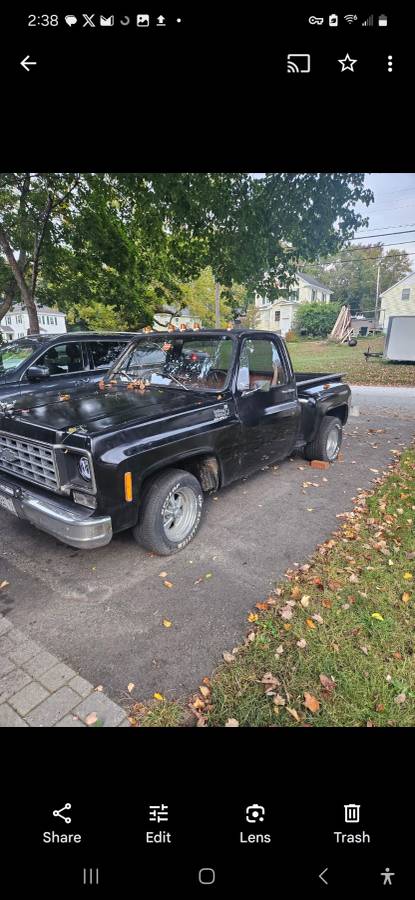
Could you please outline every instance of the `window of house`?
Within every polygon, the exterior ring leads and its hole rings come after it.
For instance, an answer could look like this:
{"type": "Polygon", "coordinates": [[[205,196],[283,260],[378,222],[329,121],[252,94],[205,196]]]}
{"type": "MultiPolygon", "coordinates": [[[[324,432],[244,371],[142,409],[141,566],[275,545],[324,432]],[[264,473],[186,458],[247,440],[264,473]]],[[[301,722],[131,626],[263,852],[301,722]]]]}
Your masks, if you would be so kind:
{"type": "Polygon", "coordinates": [[[7,324],[11,325],[11,316],[7,316],[6,321],[7,324]]]}
{"type": "Polygon", "coordinates": [[[292,302],[298,301],[298,290],[294,290],[289,292],[288,299],[292,302]]]}
{"type": "Polygon", "coordinates": [[[262,390],[268,390],[281,384],[285,383],[286,379],[284,367],[276,346],[274,342],[269,340],[245,339],[241,349],[238,379],[238,390],[249,390],[258,385],[262,390]]]}
{"type": "Polygon", "coordinates": [[[276,323],[279,323],[280,321],[281,315],[280,311],[275,311],[274,314],[274,318],[276,323]]]}
{"type": "Polygon", "coordinates": [[[314,302],[315,302],[317,297],[317,293],[316,290],[312,289],[311,294],[311,301],[314,302]]]}
{"type": "Polygon", "coordinates": [[[402,294],[401,299],[404,300],[409,300],[410,298],[410,288],[407,288],[402,290],[402,294]]]}

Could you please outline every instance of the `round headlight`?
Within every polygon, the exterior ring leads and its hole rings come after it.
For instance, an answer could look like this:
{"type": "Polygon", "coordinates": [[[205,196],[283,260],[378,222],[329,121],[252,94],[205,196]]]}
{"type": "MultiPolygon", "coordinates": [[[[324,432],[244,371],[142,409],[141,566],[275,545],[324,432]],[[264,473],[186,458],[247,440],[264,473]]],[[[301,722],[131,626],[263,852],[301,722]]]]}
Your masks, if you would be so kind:
{"type": "Polygon", "coordinates": [[[82,478],[86,481],[91,481],[91,470],[89,461],[87,457],[80,457],[78,464],[79,471],[82,478]]]}

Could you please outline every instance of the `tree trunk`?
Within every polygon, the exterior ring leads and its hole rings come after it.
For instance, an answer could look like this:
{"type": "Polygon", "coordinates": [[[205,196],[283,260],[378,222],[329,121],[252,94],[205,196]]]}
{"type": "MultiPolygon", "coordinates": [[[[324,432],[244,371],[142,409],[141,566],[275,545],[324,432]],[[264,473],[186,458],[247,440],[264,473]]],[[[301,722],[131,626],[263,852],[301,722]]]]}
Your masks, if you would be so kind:
{"type": "Polygon", "coordinates": [[[220,327],[220,284],[215,280],[215,327],[218,328],[220,327]]]}
{"type": "Polygon", "coordinates": [[[15,299],[16,288],[14,282],[9,284],[6,288],[4,292],[4,297],[0,303],[0,324],[9,311],[15,299]]]}
{"type": "Polygon", "coordinates": [[[16,259],[4,229],[0,227],[0,246],[3,250],[20,292],[22,302],[25,306],[27,310],[29,318],[29,327],[28,334],[34,334],[39,333],[39,325],[37,312],[33,295],[27,284],[19,263],[16,259]]]}

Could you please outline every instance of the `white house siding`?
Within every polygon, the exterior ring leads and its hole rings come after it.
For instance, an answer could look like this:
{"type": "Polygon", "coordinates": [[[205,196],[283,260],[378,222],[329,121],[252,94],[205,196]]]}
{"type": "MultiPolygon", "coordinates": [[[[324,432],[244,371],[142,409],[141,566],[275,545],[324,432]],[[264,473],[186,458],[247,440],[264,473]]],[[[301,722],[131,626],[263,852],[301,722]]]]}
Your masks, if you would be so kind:
{"type": "Polygon", "coordinates": [[[380,320],[380,325],[386,333],[387,330],[389,317],[397,315],[415,315],[415,272],[407,276],[387,290],[381,293],[380,320]]]}
{"type": "MultiPolygon", "coordinates": [[[[15,340],[19,338],[27,336],[29,328],[29,319],[27,311],[19,306],[15,307],[7,313],[0,323],[1,337],[5,340],[15,340]]],[[[66,333],[66,315],[58,311],[43,307],[37,307],[40,332],[42,334],[55,334],[66,333]]]]}
{"type": "Polygon", "coordinates": [[[256,295],[255,306],[258,317],[258,329],[271,330],[277,332],[283,336],[293,328],[296,310],[299,304],[309,302],[330,302],[331,290],[321,285],[308,284],[299,274],[296,285],[291,286],[290,293],[290,300],[278,299],[270,303],[266,298],[256,295]],[[274,315],[279,312],[279,319],[274,315]]]}

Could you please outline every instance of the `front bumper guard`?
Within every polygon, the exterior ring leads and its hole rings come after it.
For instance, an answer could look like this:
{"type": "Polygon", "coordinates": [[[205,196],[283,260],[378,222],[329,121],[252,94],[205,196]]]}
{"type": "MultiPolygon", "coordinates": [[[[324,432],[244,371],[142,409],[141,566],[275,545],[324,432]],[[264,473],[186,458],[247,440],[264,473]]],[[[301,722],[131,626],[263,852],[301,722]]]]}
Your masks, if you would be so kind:
{"type": "Polygon", "coordinates": [[[112,522],[110,516],[98,516],[84,508],[79,508],[69,500],[47,497],[31,489],[17,486],[0,478],[0,512],[5,507],[1,502],[1,496],[11,503],[11,507],[7,504],[6,509],[13,513],[19,518],[29,522],[36,527],[70,546],[81,549],[93,549],[107,545],[112,539],[112,522]]]}

